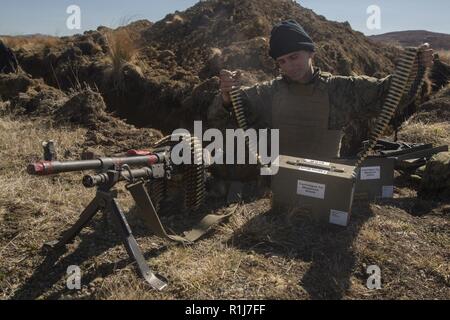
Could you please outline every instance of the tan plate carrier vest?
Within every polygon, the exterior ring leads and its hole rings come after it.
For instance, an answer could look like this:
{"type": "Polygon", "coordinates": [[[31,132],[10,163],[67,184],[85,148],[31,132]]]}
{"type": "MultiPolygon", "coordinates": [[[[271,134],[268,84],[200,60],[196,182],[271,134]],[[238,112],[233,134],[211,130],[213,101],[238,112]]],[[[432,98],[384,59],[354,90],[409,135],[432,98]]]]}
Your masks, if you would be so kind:
{"type": "Polygon", "coordinates": [[[272,108],[272,129],[280,129],[280,154],[298,157],[317,159],[326,159],[335,158],[339,156],[340,143],[342,138],[342,134],[341,130],[328,130],[330,107],[329,102],[328,87],[325,79],[321,79],[319,74],[312,84],[288,83],[284,81],[280,81],[280,86],[274,96],[272,108]]]}

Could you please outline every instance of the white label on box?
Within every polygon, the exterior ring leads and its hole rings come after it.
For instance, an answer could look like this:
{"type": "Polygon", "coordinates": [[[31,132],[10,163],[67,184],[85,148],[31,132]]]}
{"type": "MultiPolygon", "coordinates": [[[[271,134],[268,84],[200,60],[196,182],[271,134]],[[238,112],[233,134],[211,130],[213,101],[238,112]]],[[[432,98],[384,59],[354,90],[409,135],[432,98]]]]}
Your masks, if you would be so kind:
{"type": "Polygon", "coordinates": [[[374,166],[370,167],[361,167],[360,172],[360,179],[363,180],[371,180],[380,179],[380,166],[374,166]]]}
{"type": "Polygon", "coordinates": [[[330,223],[342,226],[347,226],[348,220],[348,212],[341,211],[332,209],[330,211],[330,216],[329,221],[330,223]]]}
{"type": "Polygon", "coordinates": [[[382,198],[393,198],[394,188],[393,184],[388,186],[382,186],[382,198]]]}
{"type": "Polygon", "coordinates": [[[297,190],[297,194],[305,196],[310,197],[321,199],[324,199],[325,191],[325,184],[321,184],[307,181],[299,180],[298,181],[297,190]]]}
{"type": "Polygon", "coordinates": [[[319,165],[330,166],[330,162],[321,161],[317,160],[308,159],[304,159],[302,160],[306,163],[319,165]]]}
{"type": "Polygon", "coordinates": [[[304,171],[312,172],[322,174],[326,174],[329,172],[326,170],[314,168],[312,168],[301,166],[299,166],[299,170],[304,171]]]}

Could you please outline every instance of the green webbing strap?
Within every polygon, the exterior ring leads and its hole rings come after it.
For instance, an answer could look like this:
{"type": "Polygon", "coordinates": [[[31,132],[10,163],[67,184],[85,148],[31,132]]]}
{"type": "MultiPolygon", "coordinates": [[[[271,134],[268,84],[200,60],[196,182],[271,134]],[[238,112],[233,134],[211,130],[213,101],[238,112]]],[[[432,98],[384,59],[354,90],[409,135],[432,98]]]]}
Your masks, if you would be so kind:
{"type": "Polygon", "coordinates": [[[143,180],[127,185],[126,187],[130,192],[133,198],[140,209],[139,214],[146,225],[159,237],[182,243],[190,243],[194,242],[204,235],[212,226],[220,222],[231,215],[231,213],[224,215],[207,214],[192,230],[184,232],[184,236],[172,235],[167,234],[164,227],[161,222],[144,184],[143,180]]]}

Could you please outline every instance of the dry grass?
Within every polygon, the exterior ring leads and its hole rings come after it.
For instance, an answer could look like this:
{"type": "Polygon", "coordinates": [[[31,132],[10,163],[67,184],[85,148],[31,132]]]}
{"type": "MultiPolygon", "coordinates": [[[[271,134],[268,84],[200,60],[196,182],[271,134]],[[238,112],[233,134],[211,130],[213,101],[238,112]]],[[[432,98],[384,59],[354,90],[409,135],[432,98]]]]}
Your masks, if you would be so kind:
{"type": "MultiPolygon", "coordinates": [[[[0,201],[2,204],[7,203],[17,205],[18,207],[29,206],[31,202],[35,208],[40,213],[48,211],[50,203],[57,203],[61,205],[76,206],[83,202],[83,192],[76,191],[72,194],[73,198],[67,196],[64,191],[66,189],[61,181],[53,179],[45,179],[37,180],[26,174],[26,167],[30,162],[41,158],[40,154],[42,141],[57,138],[60,150],[63,154],[71,149],[83,140],[86,129],[79,128],[70,132],[64,130],[53,128],[51,123],[46,122],[38,123],[31,121],[18,122],[7,118],[0,119],[0,149],[1,168],[0,172],[2,176],[2,191],[0,194],[0,201]]],[[[73,174],[68,177],[69,182],[80,177],[80,174],[73,174]]]]}
{"type": "Polygon", "coordinates": [[[132,199],[119,187],[119,199],[125,210],[138,241],[152,269],[167,277],[171,283],[165,292],[154,292],[143,282],[127,255],[117,235],[107,229],[99,219],[90,224],[59,259],[40,250],[45,241],[54,239],[77,219],[80,211],[93,196],[93,191],[80,187],[81,173],[68,174],[55,177],[29,177],[24,170],[30,159],[38,157],[41,151],[40,141],[51,138],[57,139],[59,154],[70,153],[66,158],[75,158],[77,148],[84,139],[85,128],[54,128],[51,123],[40,120],[25,120],[3,117],[0,121],[0,190],[0,299],[75,299],[80,298],[103,299],[308,299],[437,298],[444,299],[450,297],[447,259],[450,241],[448,216],[444,215],[445,205],[433,204],[429,216],[415,217],[410,214],[416,202],[414,198],[394,199],[390,202],[355,206],[351,224],[348,228],[317,224],[306,217],[270,212],[270,199],[263,199],[245,204],[224,207],[218,212],[234,212],[229,221],[218,227],[207,237],[191,246],[175,246],[155,237],[139,224],[135,217],[132,199]],[[366,288],[366,265],[378,264],[382,271],[382,290],[370,290],[366,288]],[[73,291],[68,290],[65,285],[67,267],[74,264],[82,269],[82,289],[73,291]]]}
{"type": "Polygon", "coordinates": [[[450,64],[450,50],[446,50],[440,49],[442,50],[437,50],[436,53],[438,53],[440,60],[448,64],[450,64]]]}
{"type": "Polygon", "coordinates": [[[109,53],[109,58],[113,66],[114,72],[119,72],[122,68],[125,63],[132,63],[138,52],[138,47],[134,38],[127,29],[118,29],[107,34],[107,38],[109,45],[110,50],[109,53]]]}
{"type": "Polygon", "coordinates": [[[432,143],[436,145],[440,145],[445,144],[450,145],[450,122],[434,123],[427,124],[420,122],[407,122],[402,125],[401,131],[399,133],[399,139],[405,141],[413,143],[432,143]]]}
{"type": "Polygon", "coordinates": [[[139,49],[138,40],[134,34],[129,30],[125,28],[120,28],[107,34],[107,39],[109,46],[109,51],[106,59],[112,66],[109,71],[105,74],[106,80],[111,82],[114,89],[122,93],[125,87],[123,76],[123,67],[128,64],[138,65],[142,65],[142,61],[139,60],[139,49]]]}
{"type": "MultiPolygon", "coordinates": [[[[0,151],[1,167],[0,171],[1,179],[0,207],[1,211],[0,220],[2,228],[2,244],[0,248],[0,260],[4,262],[11,258],[11,255],[15,256],[16,262],[28,258],[28,252],[39,250],[46,235],[55,235],[55,224],[65,225],[73,221],[72,215],[76,214],[75,209],[80,208],[87,198],[87,191],[67,188],[67,183],[72,184],[81,178],[79,174],[72,175],[61,179],[45,179],[37,180],[26,174],[26,165],[32,160],[40,157],[40,141],[57,137],[63,151],[80,141],[85,133],[85,129],[77,129],[69,133],[53,128],[51,123],[39,123],[28,121],[20,122],[4,117],[0,122],[0,151]],[[68,208],[55,216],[54,206],[68,208]]],[[[4,277],[6,273],[14,272],[18,266],[1,264],[0,273],[4,277]]],[[[2,285],[3,295],[16,286],[6,280],[2,285]]]]}
{"type": "Polygon", "coordinates": [[[384,44],[387,46],[396,47],[394,48],[402,49],[403,47],[399,41],[397,40],[396,40],[390,39],[392,40],[383,41],[383,45],[384,44]]]}
{"type": "Polygon", "coordinates": [[[409,120],[402,124],[399,134],[399,139],[414,143],[432,143],[436,145],[450,145],[450,123],[447,118],[449,113],[448,107],[450,102],[449,98],[450,86],[443,88],[432,97],[431,100],[423,104],[418,110],[409,120]]]}
{"type": "Polygon", "coordinates": [[[63,42],[60,38],[51,36],[43,35],[35,35],[33,36],[6,36],[2,38],[6,45],[7,45],[15,50],[22,49],[28,50],[33,49],[41,49],[46,48],[57,47],[63,44],[63,42]]]}

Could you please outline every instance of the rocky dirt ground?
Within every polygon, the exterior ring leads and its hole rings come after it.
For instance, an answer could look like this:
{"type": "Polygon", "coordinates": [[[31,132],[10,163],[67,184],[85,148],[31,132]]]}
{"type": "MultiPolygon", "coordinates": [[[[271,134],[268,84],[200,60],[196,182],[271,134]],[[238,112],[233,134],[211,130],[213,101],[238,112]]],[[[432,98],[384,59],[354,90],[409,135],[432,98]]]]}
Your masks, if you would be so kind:
{"type": "MultiPolygon", "coordinates": [[[[94,195],[94,191],[81,187],[82,172],[45,178],[27,176],[26,167],[30,161],[41,158],[41,141],[51,139],[57,140],[60,159],[78,159],[84,150],[109,156],[134,148],[148,148],[163,135],[178,127],[190,128],[195,119],[204,121],[207,107],[218,88],[217,72],[222,68],[243,70],[246,84],[269,79],[279,73],[267,54],[268,38],[272,24],[283,19],[294,18],[301,22],[318,44],[318,53],[315,63],[324,70],[343,75],[364,74],[382,77],[392,72],[399,48],[375,44],[345,23],[331,22],[292,1],[255,0],[201,1],[185,12],[176,12],[155,23],[140,21],[114,30],[104,27],[73,37],[10,38],[5,40],[14,49],[22,69],[19,74],[0,75],[0,241],[0,299],[358,299],[448,299],[450,295],[450,240],[449,225],[450,155],[446,153],[430,163],[421,180],[397,173],[394,199],[355,203],[350,225],[346,228],[320,224],[294,212],[277,212],[270,209],[270,193],[232,206],[209,196],[203,212],[233,213],[227,222],[214,228],[205,238],[190,246],[173,245],[154,236],[143,227],[130,196],[120,186],[119,197],[151,268],[169,279],[171,285],[163,292],[154,292],[138,275],[118,237],[99,216],[62,255],[48,253],[41,249],[44,242],[54,239],[77,219],[79,213],[94,195]],[[68,290],[66,285],[68,265],[79,265],[82,271],[82,290],[68,290]],[[366,268],[375,264],[382,269],[382,290],[368,290],[366,268]]],[[[412,142],[450,143],[448,67],[443,61],[434,72],[433,91],[411,108],[415,113],[400,127],[399,138],[412,142]]],[[[162,219],[176,231],[199,217],[173,214],[162,219]]],[[[347,131],[347,141],[368,124],[356,124],[360,130],[347,131]]]]}

